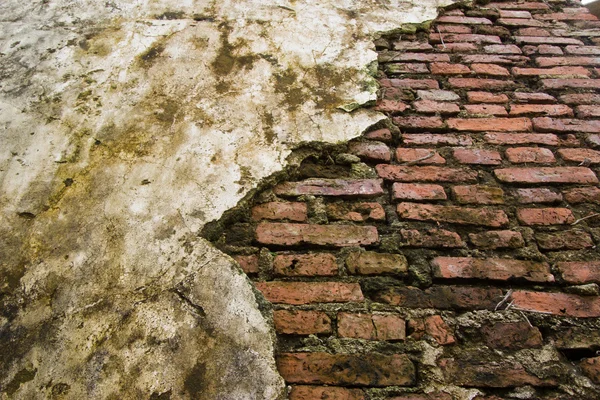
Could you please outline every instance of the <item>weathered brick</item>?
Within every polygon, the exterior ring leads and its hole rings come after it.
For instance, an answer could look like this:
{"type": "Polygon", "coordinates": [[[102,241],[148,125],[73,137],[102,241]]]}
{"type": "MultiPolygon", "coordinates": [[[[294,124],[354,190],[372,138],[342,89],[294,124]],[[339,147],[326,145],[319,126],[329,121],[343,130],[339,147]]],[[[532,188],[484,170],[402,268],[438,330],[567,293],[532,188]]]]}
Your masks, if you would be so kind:
{"type": "Polygon", "coordinates": [[[496,94],[488,92],[469,91],[467,94],[467,98],[469,102],[474,103],[505,103],[509,101],[508,97],[504,94],[496,94]]]}
{"type": "Polygon", "coordinates": [[[592,135],[588,135],[586,139],[585,138],[586,143],[593,147],[599,147],[600,145],[600,135],[596,134],[590,134],[592,135]]]}
{"type": "Polygon", "coordinates": [[[337,275],[338,269],[335,257],[331,254],[323,253],[314,253],[310,254],[280,254],[275,256],[273,264],[275,274],[282,276],[330,276],[337,275]]]}
{"type": "Polygon", "coordinates": [[[485,89],[489,90],[500,89],[510,89],[515,86],[515,82],[507,80],[482,79],[476,78],[450,78],[448,81],[449,85],[456,88],[471,89],[485,89]]]}
{"type": "Polygon", "coordinates": [[[416,182],[420,181],[427,182],[468,182],[477,180],[477,172],[469,169],[450,168],[434,166],[404,166],[398,165],[378,164],[376,169],[379,176],[387,180],[402,182],[416,182]]]}
{"type": "Polygon", "coordinates": [[[593,203],[600,204],[600,188],[594,187],[586,187],[582,188],[578,188],[568,189],[563,191],[565,198],[567,202],[575,204],[584,203],[593,203]]]}
{"type": "Polygon", "coordinates": [[[385,72],[389,75],[404,74],[426,74],[430,72],[430,71],[426,64],[422,63],[390,63],[386,64],[383,64],[385,72]]]}
{"type": "Polygon", "coordinates": [[[558,331],[554,341],[555,347],[559,349],[595,349],[600,341],[600,330],[591,330],[586,327],[581,326],[558,330],[558,331]]]}
{"type": "Polygon", "coordinates": [[[277,333],[282,334],[308,335],[313,334],[328,334],[332,332],[331,321],[325,312],[317,311],[288,310],[275,310],[273,313],[273,320],[277,333]]]}
{"type": "Polygon", "coordinates": [[[487,131],[510,132],[519,132],[532,130],[532,121],[528,118],[474,118],[470,119],[466,118],[462,119],[458,118],[451,118],[447,120],[448,128],[462,131],[487,131]]]}
{"type": "Polygon", "coordinates": [[[471,71],[468,66],[461,64],[439,63],[430,63],[431,73],[434,75],[452,75],[469,74],[471,71]]]}
{"type": "Polygon", "coordinates": [[[466,43],[489,44],[500,44],[503,42],[499,36],[491,35],[471,34],[449,33],[441,33],[439,34],[430,36],[430,43],[441,43],[443,39],[444,43],[466,43]]]}
{"type": "MultiPolygon", "coordinates": [[[[418,340],[422,339],[425,335],[430,335],[439,345],[448,345],[457,342],[451,329],[439,315],[434,315],[422,318],[414,318],[408,321],[408,327],[411,332],[409,337],[418,340]]],[[[412,400],[411,398],[407,397],[405,398],[397,398],[400,399],[412,400]]],[[[440,400],[439,396],[432,399],[440,400]]]]}
{"type": "Polygon", "coordinates": [[[576,107],[576,112],[578,117],[581,118],[595,118],[600,117],[600,108],[596,105],[581,105],[576,107]]]}
{"type": "Polygon", "coordinates": [[[579,365],[585,375],[591,380],[595,383],[600,385],[600,356],[596,357],[582,359],[579,363],[579,365]]]}
{"type": "Polygon", "coordinates": [[[523,44],[568,44],[580,45],[584,44],[580,40],[571,38],[555,37],[545,37],[523,36],[514,36],[515,42],[523,44]]]}
{"type": "Polygon", "coordinates": [[[583,162],[590,164],[596,164],[600,163],[600,151],[590,149],[580,148],[575,149],[561,149],[557,151],[563,159],[567,161],[582,163],[583,162]]]}
{"type": "Polygon", "coordinates": [[[488,46],[484,46],[484,50],[486,53],[499,54],[522,54],[521,50],[518,46],[514,45],[486,45],[488,46]]]}
{"type": "MultiPolygon", "coordinates": [[[[382,99],[377,101],[377,105],[373,108],[377,111],[384,112],[396,113],[401,112],[407,109],[408,105],[401,101],[398,100],[382,99]]],[[[386,88],[385,94],[386,98],[389,93],[386,88]]]]}
{"type": "Polygon", "coordinates": [[[564,54],[561,48],[558,46],[543,44],[538,46],[537,47],[537,53],[544,55],[560,55],[564,54]]]}
{"type": "Polygon", "coordinates": [[[485,63],[506,64],[510,64],[521,63],[529,61],[529,57],[514,55],[492,55],[490,54],[486,55],[477,54],[473,55],[461,55],[462,62],[467,63],[485,63]]]}
{"type": "Polygon", "coordinates": [[[541,167],[539,168],[513,168],[497,169],[493,172],[500,181],[511,183],[598,183],[597,177],[589,168],[581,167],[541,167]]]}
{"type": "Polygon", "coordinates": [[[443,187],[439,185],[431,184],[422,184],[400,183],[394,183],[392,189],[392,199],[397,200],[401,199],[402,200],[445,200],[447,197],[443,187]]]}
{"type": "Polygon", "coordinates": [[[510,115],[516,115],[520,116],[523,115],[532,114],[552,116],[573,116],[573,112],[571,108],[565,105],[561,104],[512,104],[510,111],[510,115]]]}
{"type": "Polygon", "coordinates": [[[502,2],[500,3],[490,3],[486,5],[486,8],[509,9],[516,10],[546,10],[550,8],[547,4],[540,2],[502,2]]]}
{"type": "Polygon", "coordinates": [[[356,283],[324,282],[286,282],[272,281],[270,282],[259,282],[255,283],[256,288],[263,294],[268,301],[275,303],[298,305],[316,303],[331,303],[354,302],[364,301],[364,298],[360,286],[356,283]]]}
{"type": "Polygon", "coordinates": [[[574,218],[571,210],[564,208],[526,208],[526,209],[517,209],[517,218],[522,224],[529,225],[549,225],[566,224],[574,222],[574,218]]]}
{"type": "Polygon", "coordinates": [[[543,188],[529,188],[525,189],[518,189],[514,192],[518,202],[522,204],[539,203],[551,203],[558,202],[562,201],[562,195],[549,189],[543,188]]]}
{"type": "Polygon", "coordinates": [[[432,30],[432,33],[438,33],[438,31],[441,33],[472,33],[472,28],[467,26],[461,25],[436,25],[436,26],[435,30],[432,30]]]}
{"type": "Polygon", "coordinates": [[[383,340],[387,341],[404,340],[406,335],[404,319],[394,314],[365,314],[340,312],[338,315],[338,336],[345,337],[372,340],[383,340]]]}
{"type": "Polygon", "coordinates": [[[416,111],[422,113],[428,113],[451,114],[456,114],[460,112],[460,108],[457,104],[446,102],[438,102],[427,100],[421,100],[413,103],[413,106],[416,111]]]}
{"type": "Polygon", "coordinates": [[[453,194],[457,202],[461,204],[504,204],[504,193],[501,188],[481,185],[471,185],[469,186],[454,186],[452,189],[453,194]]]}
{"type": "Polygon", "coordinates": [[[600,298],[594,297],[581,296],[570,294],[550,292],[539,292],[520,290],[515,290],[511,297],[514,301],[513,306],[518,308],[530,311],[582,318],[600,317],[600,298]]]}
{"type": "Polygon", "coordinates": [[[414,229],[408,230],[404,229],[400,231],[403,241],[409,246],[431,248],[456,248],[465,247],[465,244],[457,233],[441,229],[418,230],[414,229]]]}
{"type": "Polygon", "coordinates": [[[401,148],[396,148],[396,157],[397,161],[404,163],[425,164],[445,164],[446,160],[436,151],[433,149],[423,149],[401,148]]]}
{"type": "Polygon", "coordinates": [[[600,121],[595,121],[571,119],[558,119],[546,117],[533,118],[533,124],[536,130],[542,132],[573,132],[577,133],[579,132],[600,133],[600,121]]]}
{"type": "Polygon", "coordinates": [[[277,359],[277,366],[279,372],[286,382],[293,383],[338,385],[371,386],[378,387],[396,385],[402,386],[411,385],[415,382],[415,367],[408,357],[404,354],[385,355],[377,353],[359,354],[333,354],[316,352],[314,353],[283,353],[277,359]]]}
{"type": "Polygon", "coordinates": [[[437,44],[436,49],[441,52],[452,53],[473,52],[478,50],[478,46],[473,43],[446,43],[444,44],[437,44]]]}
{"type": "Polygon", "coordinates": [[[436,221],[459,224],[489,226],[492,227],[500,227],[508,224],[508,217],[502,210],[480,209],[451,206],[442,206],[426,204],[404,203],[400,203],[397,207],[397,211],[400,217],[413,220],[436,221]]]}
{"type": "Polygon", "coordinates": [[[489,133],[484,135],[484,138],[487,143],[494,144],[504,145],[527,144],[559,145],[560,141],[556,135],[552,134],[535,134],[515,133],[511,134],[501,133],[489,133]]]}
{"type": "Polygon", "coordinates": [[[515,67],[511,69],[515,76],[534,76],[542,78],[587,78],[592,74],[585,67],[565,67],[543,68],[525,68],[515,67]]]}
{"type": "Polygon", "coordinates": [[[441,134],[428,134],[425,133],[421,134],[401,134],[402,143],[412,145],[431,145],[468,146],[472,144],[472,140],[469,136],[465,135],[441,134]]]}
{"type": "Polygon", "coordinates": [[[583,46],[569,45],[565,47],[566,52],[570,54],[583,55],[600,55],[600,46],[583,46]]]}
{"type": "Polygon", "coordinates": [[[416,53],[410,53],[398,51],[390,51],[386,52],[379,52],[378,57],[379,62],[383,63],[390,62],[450,62],[450,57],[446,54],[438,54],[416,53]]]}
{"type": "Polygon", "coordinates": [[[258,205],[252,208],[252,218],[257,221],[262,219],[279,220],[287,219],[291,221],[304,222],[307,218],[307,207],[305,203],[297,202],[270,202],[258,205]]]}
{"type": "Polygon", "coordinates": [[[293,386],[289,396],[289,400],[313,400],[317,399],[336,400],[365,400],[364,392],[359,389],[349,389],[340,387],[322,386],[307,386],[304,385],[300,386],[293,386]]]}
{"type": "Polygon", "coordinates": [[[403,255],[373,252],[367,251],[353,251],[346,257],[346,265],[350,274],[366,275],[389,274],[398,274],[405,273],[408,268],[407,260],[403,255]]]}
{"type": "Polygon", "coordinates": [[[407,52],[424,51],[429,51],[433,49],[433,48],[430,44],[426,42],[404,41],[397,41],[393,43],[394,50],[407,52]]]}
{"type": "Polygon", "coordinates": [[[557,269],[559,270],[563,280],[568,283],[573,284],[582,284],[595,282],[596,283],[600,283],[600,261],[576,261],[574,262],[559,262],[557,265],[557,269]]]}
{"type": "Polygon", "coordinates": [[[435,277],[440,278],[452,279],[456,278],[475,279],[507,280],[509,279],[518,278],[533,282],[554,282],[554,277],[550,272],[550,266],[546,263],[497,258],[479,259],[467,257],[437,257],[431,261],[432,269],[435,277]]]}
{"type": "Polygon", "coordinates": [[[508,114],[504,106],[500,105],[492,104],[471,104],[464,106],[465,110],[470,114],[475,115],[484,115],[503,116],[507,116],[508,114]]]}
{"type": "Polygon", "coordinates": [[[538,232],[535,236],[538,245],[541,249],[548,250],[571,249],[583,249],[593,247],[594,244],[589,234],[581,230],[575,229],[550,233],[538,232]]]}
{"type": "Polygon", "coordinates": [[[444,121],[439,117],[432,117],[410,116],[405,117],[399,117],[393,118],[393,122],[401,128],[408,129],[439,129],[445,127],[444,121]]]}
{"type": "Polygon", "coordinates": [[[519,36],[529,36],[544,37],[551,36],[551,35],[547,30],[539,28],[529,27],[531,28],[524,28],[518,29],[516,34],[519,36]]]}
{"type": "Polygon", "coordinates": [[[543,342],[542,335],[538,328],[529,324],[527,321],[520,322],[498,322],[491,325],[486,325],[481,329],[486,345],[491,348],[496,349],[518,350],[523,349],[538,348],[542,346],[543,342]]]}
{"type": "Polygon", "coordinates": [[[496,165],[501,164],[502,159],[500,155],[497,151],[493,150],[466,148],[458,148],[453,150],[453,156],[459,163],[464,164],[496,165]]]}
{"type": "Polygon", "coordinates": [[[507,230],[501,231],[490,231],[478,233],[469,233],[469,239],[475,246],[487,249],[506,248],[519,248],[524,246],[524,240],[520,232],[518,232],[507,230]]]}
{"type": "Polygon", "coordinates": [[[437,18],[436,22],[453,24],[478,25],[492,25],[492,23],[489,19],[485,18],[479,18],[459,16],[450,16],[446,15],[437,18]]]}
{"type": "Polygon", "coordinates": [[[378,141],[386,142],[390,142],[393,138],[390,130],[386,128],[376,130],[368,132],[364,136],[365,138],[378,141]]]}
{"type": "Polygon", "coordinates": [[[534,93],[516,92],[512,94],[515,100],[516,101],[522,103],[553,103],[557,100],[552,96],[548,94],[544,93],[534,93]]]}
{"type": "Polygon", "coordinates": [[[327,205],[326,211],[329,218],[336,220],[346,220],[358,222],[371,221],[380,221],[385,220],[385,212],[381,204],[374,202],[370,202],[352,203],[343,202],[339,203],[332,203],[327,205]]]}
{"type": "Polygon", "coordinates": [[[499,13],[500,17],[505,18],[523,18],[527,19],[532,18],[531,13],[528,11],[522,11],[504,10],[500,10],[499,13]]]}
{"type": "MultiPolygon", "coordinates": [[[[600,65],[600,58],[596,57],[539,57],[535,59],[538,66],[542,67],[569,66],[595,66],[600,65]]],[[[546,38],[547,40],[554,39],[559,39],[557,38],[546,38]]]]}
{"type": "Polygon", "coordinates": [[[234,257],[235,260],[246,274],[257,273],[259,272],[259,260],[257,255],[239,255],[234,257]]]}
{"type": "Polygon", "coordinates": [[[384,87],[391,87],[403,89],[439,89],[439,85],[436,80],[428,79],[395,79],[383,79],[379,80],[380,84],[384,87]]]}
{"type": "Polygon", "coordinates": [[[543,88],[550,89],[576,88],[581,89],[600,89],[600,79],[542,79],[542,84],[543,88]]]}
{"type": "Polygon", "coordinates": [[[556,13],[538,14],[534,15],[534,19],[545,20],[567,21],[582,20],[598,20],[593,14],[585,13],[580,13],[574,14],[570,13],[566,13],[556,13]]]}
{"type": "Polygon", "coordinates": [[[459,95],[451,91],[443,90],[417,90],[417,98],[421,100],[440,101],[456,101],[460,99],[459,95]]]}
{"type": "Polygon", "coordinates": [[[376,243],[378,239],[377,229],[372,226],[334,225],[297,224],[279,223],[268,223],[264,222],[259,224],[256,230],[256,238],[258,242],[262,244],[283,245],[287,246],[308,244],[341,247],[348,246],[367,245],[376,243]]]}
{"type": "Polygon", "coordinates": [[[286,182],[276,185],[273,190],[276,195],[290,196],[313,195],[330,196],[374,197],[383,194],[382,181],[375,179],[358,179],[354,180],[336,179],[322,179],[313,178],[298,182],[286,182]]]}
{"type": "Polygon", "coordinates": [[[511,18],[501,18],[496,21],[500,25],[511,27],[546,27],[547,24],[537,20],[533,19],[511,18]]]}
{"type": "Polygon", "coordinates": [[[559,97],[561,101],[567,104],[600,104],[600,94],[590,93],[573,93],[569,94],[566,94],[559,97]]]}
{"type": "Polygon", "coordinates": [[[501,66],[493,64],[472,64],[471,69],[477,74],[495,76],[510,76],[510,72],[505,68],[501,66]]]}
{"type": "Polygon", "coordinates": [[[349,144],[348,149],[349,152],[358,156],[364,159],[378,161],[383,161],[385,162],[390,161],[391,157],[390,149],[385,143],[373,141],[367,142],[353,142],[349,144]]]}
{"type": "Polygon", "coordinates": [[[509,161],[513,163],[553,163],[556,161],[553,154],[551,150],[545,148],[529,147],[521,147],[517,148],[510,148],[506,150],[506,155],[509,161]]]}

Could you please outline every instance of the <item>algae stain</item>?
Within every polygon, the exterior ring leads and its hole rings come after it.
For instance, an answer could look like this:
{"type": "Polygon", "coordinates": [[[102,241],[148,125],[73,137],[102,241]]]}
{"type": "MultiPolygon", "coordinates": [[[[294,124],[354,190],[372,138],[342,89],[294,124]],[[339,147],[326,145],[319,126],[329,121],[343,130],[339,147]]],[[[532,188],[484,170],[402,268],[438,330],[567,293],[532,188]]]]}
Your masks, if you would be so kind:
{"type": "Polygon", "coordinates": [[[206,378],[207,372],[207,368],[205,363],[199,362],[194,366],[186,377],[184,383],[184,388],[189,394],[191,398],[199,398],[202,394],[207,386],[206,378]]]}
{"type": "Polygon", "coordinates": [[[30,369],[24,368],[18,372],[11,381],[7,384],[5,389],[7,394],[11,396],[17,392],[22,384],[30,381],[34,379],[37,373],[37,369],[30,369]]]}
{"type": "Polygon", "coordinates": [[[211,66],[212,71],[218,76],[223,77],[229,75],[236,69],[244,70],[252,68],[254,64],[260,57],[254,54],[239,54],[243,48],[247,47],[247,42],[242,39],[237,40],[236,43],[230,43],[229,36],[232,30],[231,26],[226,22],[219,25],[219,29],[221,30],[220,41],[220,48],[214,60],[212,61],[211,66]]]}
{"type": "Polygon", "coordinates": [[[138,56],[137,62],[139,66],[145,69],[148,69],[154,65],[154,64],[166,48],[166,44],[167,38],[163,38],[155,42],[151,46],[138,56]]]}
{"type": "Polygon", "coordinates": [[[300,84],[297,73],[293,69],[288,67],[287,69],[280,73],[274,74],[274,88],[276,93],[283,94],[285,106],[287,106],[288,111],[295,111],[300,106],[310,99],[310,95],[304,91],[300,84]]]}

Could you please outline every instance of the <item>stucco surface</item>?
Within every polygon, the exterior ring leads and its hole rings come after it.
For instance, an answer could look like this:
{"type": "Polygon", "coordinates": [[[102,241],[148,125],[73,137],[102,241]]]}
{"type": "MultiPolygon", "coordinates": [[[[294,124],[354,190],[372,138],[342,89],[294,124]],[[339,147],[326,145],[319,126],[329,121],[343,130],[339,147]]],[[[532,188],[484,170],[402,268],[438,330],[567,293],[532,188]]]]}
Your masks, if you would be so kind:
{"type": "Polygon", "coordinates": [[[376,56],[371,42],[376,33],[432,19],[443,2],[359,1],[177,1],[7,0],[0,3],[0,349],[0,387],[2,398],[142,398],[271,399],[281,396],[284,388],[273,361],[274,338],[267,312],[259,309],[260,298],[234,262],[198,236],[199,229],[241,200],[260,180],[285,167],[285,160],[295,146],[308,141],[339,142],[355,137],[383,117],[375,112],[355,108],[375,98],[376,84],[370,75],[376,56]]]}

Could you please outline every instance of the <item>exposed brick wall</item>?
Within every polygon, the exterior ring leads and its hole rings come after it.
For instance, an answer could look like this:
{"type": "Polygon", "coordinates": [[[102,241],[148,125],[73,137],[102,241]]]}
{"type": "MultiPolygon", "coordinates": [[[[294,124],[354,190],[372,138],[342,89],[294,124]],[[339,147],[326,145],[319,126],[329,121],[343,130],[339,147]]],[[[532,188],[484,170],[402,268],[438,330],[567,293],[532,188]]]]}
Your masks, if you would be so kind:
{"type": "Polygon", "coordinates": [[[563,1],[498,2],[448,10],[433,23],[431,30],[377,40],[380,62],[381,99],[375,108],[390,115],[388,126],[380,125],[354,142],[310,157],[286,180],[255,195],[250,211],[241,213],[214,242],[235,258],[273,307],[274,325],[279,339],[278,369],[291,388],[290,399],[500,399],[505,398],[600,399],[600,333],[600,189],[598,185],[600,153],[600,22],[580,5],[563,1]]]}

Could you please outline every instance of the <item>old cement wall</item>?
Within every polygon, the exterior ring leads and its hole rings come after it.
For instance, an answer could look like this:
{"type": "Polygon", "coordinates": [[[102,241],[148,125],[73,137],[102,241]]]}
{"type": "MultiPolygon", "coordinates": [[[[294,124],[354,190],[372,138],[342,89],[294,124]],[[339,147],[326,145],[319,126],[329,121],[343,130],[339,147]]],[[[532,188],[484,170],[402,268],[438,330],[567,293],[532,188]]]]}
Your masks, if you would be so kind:
{"type": "Polygon", "coordinates": [[[40,398],[278,398],[284,387],[273,362],[273,332],[246,277],[231,260],[197,235],[206,222],[215,219],[245,196],[263,178],[283,168],[291,149],[304,141],[340,142],[355,137],[383,116],[367,109],[345,112],[375,98],[376,84],[369,74],[376,56],[372,43],[374,33],[435,18],[437,8],[448,1],[409,2],[339,1],[124,1],[10,0],[0,3],[0,200],[1,214],[0,235],[0,388],[3,398],[25,399],[40,398]]]}

